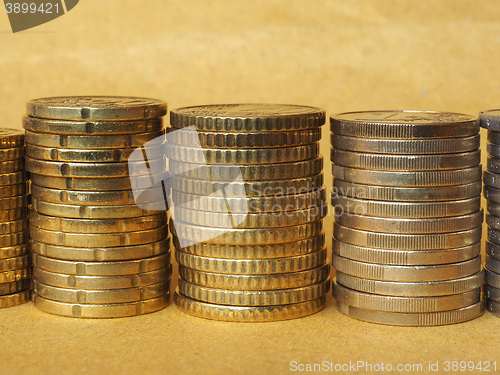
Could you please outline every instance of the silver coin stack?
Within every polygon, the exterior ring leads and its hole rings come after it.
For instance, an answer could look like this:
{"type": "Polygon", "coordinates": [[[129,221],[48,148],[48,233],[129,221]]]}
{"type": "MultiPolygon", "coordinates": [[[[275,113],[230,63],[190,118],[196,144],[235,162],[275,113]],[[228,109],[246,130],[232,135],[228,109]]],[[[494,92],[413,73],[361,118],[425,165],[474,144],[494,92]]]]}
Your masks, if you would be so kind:
{"type": "Polygon", "coordinates": [[[487,169],[484,173],[483,179],[484,183],[484,195],[487,200],[487,210],[486,221],[488,228],[488,232],[486,246],[486,284],[485,289],[486,303],[486,307],[489,312],[500,317],[500,109],[481,112],[479,117],[481,126],[487,130],[488,152],[487,169]]]}
{"type": "Polygon", "coordinates": [[[484,305],[481,294],[484,275],[481,269],[480,244],[483,213],[480,207],[481,175],[478,119],[463,114],[409,111],[375,111],[338,114],[331,118],[331,132],[334,191],[331,200],[335,210],[333,249],[333,265],[337,272],[333,287],[333,293],[341,312],[357,319],[383,324],[407,326],[428,326],[458,323],[476,318],[484,312],[484,305]]]}
{"type": "Polygon", "coordinates": [[[62,97],[37,99],[28,102],[23,124],[26,131],[26,156],[27,169],[31,174],[32,210],[30,214],[30,230],[33,259],[33,301],[40,310],[59,315],[82,318],[113,318],[139,315],[159,310],[169,303],[170,256],[166,213],[157,203],[164,203],[162,187],[152,186],[152,172],[160,173],[166,170],[166,161],[162,159],[147,160],[145,155],[152,150],[144,145],[152,142],[162,144],[164,140],[162,116],[166,115],[166,106],[164,102],[151,99],[115,97],[62,97]],[[143,190],[132,190],[132,177],[146,181],[143,190]],[[161,202],[152,201],[155,195],[161,197],[161,202]],[[161,211],[151,212],[156,206],[161,211]]]}
{"type": "Polygon", "coordinates": [[[330,285],[322,221],[327,209],[322,170],[323,161],[319,154],[319,141],[326,112],[317,108],[289,105],[237,104],[181,108],[171,112],[172,131],[167,133],[167,154],[172,182],[173,217],[171,230],[174,235],[180,278],[175,300],[181,310],[191,315],[216,320],[249,322],[291,319],[313,314],[324,308],[326,295],[330,285]]]}

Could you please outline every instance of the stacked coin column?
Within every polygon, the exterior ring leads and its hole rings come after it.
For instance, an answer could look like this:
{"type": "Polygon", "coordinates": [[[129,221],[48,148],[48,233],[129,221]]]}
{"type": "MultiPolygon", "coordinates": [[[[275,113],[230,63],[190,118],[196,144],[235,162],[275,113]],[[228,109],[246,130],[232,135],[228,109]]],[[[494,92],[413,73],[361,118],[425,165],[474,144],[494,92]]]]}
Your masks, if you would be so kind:
{"type": "Polygon", "coordinates": [[[459,114],[403,111],[399,112],[379,111],[341,114],[331,117],[333,174],[335,190],[331,200],[336,212],[333,245],[333,265],[337,272],[333,293],[341,312],[358,319],[377,323],[408,326],[426,326],[458,323],[478,317],[484,310],[481,293],[484,276],[481,270],[480,244],[483,213],[480,208],[481,176],[478,127],[477,118],[459,114]]]}
{"type": "Polygon", "coordinates": [[[172,132],[167,133],[169,168],[172,180],[173,222],[172,230],[180,276],[178,290],[175,296],[176,303],[183,312],[199,317],[228,321],[272,321],[296,318],[312,314],[324,308],[326,294],[329,289],[329,268],[327,264],[322,219],[326,213],[322,169],[323,161],[319,154],[318,142],[325,119],[325,111],[316,108],[287,105],[215,105],[177,109],[171,113],[172,132]]]}
{"type": "Polygon", "coordinates": [[[24,164],[24,133],[18,130],[10,129],[0,129],[0,308],[15,306],[29,301],[31,268],[29,251],[27,179],[24,164]]]}
{"type": "Polygon", "coordinates": [[[34,304],[41,310],[58,315],[87,318],[107,318],[131,316],[157,311],[168,304],[169,294],[170,258],[165,211],[151,212],[136,204],[131,186],[130,170],[142,168],[146,173],[152,168],[166,170],[166,161],[150,160],[146,167],[144,158],[131,159],[135,149],[141,156],[143,143],[153,140],[164,140],[162,117],[167,112],[165,103],[150,99],[111,97],[67,97],[31,100],[27,106],[28,113],[23,120],[26,136],[27,168],[31,175],[32,210],[30,214],[30,229],[34,269],[34,304]]]}
{"type": "Polygon", "coordinates": [[[486,285],[485,289],[486,301],[486,308],[493,314],[500,316],[500,110],[491,110],[480,113],[480,126],[487,129],[488,152],[487,169],[484,173],[484,195],[487,200],[487,213],[486,220],[488,227],[488,234],[486,246],[486,285]]]}

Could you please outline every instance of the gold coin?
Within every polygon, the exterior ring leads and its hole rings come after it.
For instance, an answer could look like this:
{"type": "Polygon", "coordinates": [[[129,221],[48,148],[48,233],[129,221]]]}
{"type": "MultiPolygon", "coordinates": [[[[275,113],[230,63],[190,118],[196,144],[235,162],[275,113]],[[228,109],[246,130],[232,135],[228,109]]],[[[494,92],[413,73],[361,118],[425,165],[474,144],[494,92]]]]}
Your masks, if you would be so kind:
{"type": "Polygon", "coordinates": [[[361,137],[398,139],[463,137],[475,135],[479,132],[479,122],[477,117],[457,113],[443,112],[419,111],[361,111],[359,112],[350,112],[338,114],[331,117],[331,130],[334,134],[338,134],[361,137]]]}
{"type": "Polygon", "coordinates": [[[448,280],[462,278],[480,272],[481,268],[481,256],[460,263],[423,266],[402,266],[373,264],[362,262],[340,257],[334,254],[332,258],[333,267],[340,272],[353,276],[375,280],[388,281],[415,282],[448,280]]]}
{"type": "Polygon", "coordinates": [[[233,132],[209,131],[203,131],[199,130],[195,132],[185,131],[177,132],[173,129],[167,129],[168,138],[169,143],[184,146],[198,146],[220,148],[248,148],[281,147],[288,147],[309,144],[320,141],[321,137],[321,128],[315,128],[313,129],[291,131],[262,131],[238,133],[233,132]]]}
{"type": "Polygon", "coordinates": [[[29,238],[28,231],[24,230],[24,231],[0,235],[0,248],[9,247],[26,243],[27,242],[29,238]]]}
{"type": "MultiPolygon", "coordinates": [[[[26,145],[31,145],[69,149],[98,149],[121,148],[134,148],[141,147],[147,142],[160,137],[164,137],[164,131],[158,131],[147,133],[123,135],[88,136],[86,135],[65,135],[42,133],[37,133],[26,130],[26,145]]],[[[158,141],[154,143],[162,143],[158,141]]]]}
{"type": "Polygon", "coordinates": [[[212,258],[195,255],[176,250],[175,257],[179,265],[195,270],[213,273],[248,275],[263,275],[296,272],[315,268],[323,264],[326,260],[327,253],[325,248],[317,251],[302,255],[278,258],[251,260],[237,260],[212,258]]]}
{"type": "Polygon", "coordinates": [[[24,162],[24,158],[19,159],[6,161],[1,161],[0,164],[0,173],[5,174],[17,172],[24,171],[24,167],[25,163],[24,162]]]}
{"type": "Polygon", "coordinates": [[[24,183],[28,180],[27,175],[25,171],[19,171],[21,172],[17,172],[0,174],[0,184],[1,186],[8,185],[14,185],[24,183]]]}
{"type": "Polygon", "coordinates": [[[7,295],[17,293],[26,290],[30,288],[30,280],[29,278],[17,281],[8,283],[4,283],[0,284],[0,295],[7,295]]]}
{"type": "Polygon", "coordinates": [[[180,295],[199,301],[209,303],[220,305],[247,306],[263,306],[286,305],[314,300],[323,297],[328,293],[330,286],[330,280],[328,279],[319,283],[304,287],[278,290],[260,291],[240,291],[209,288],[189,283],[179,278],[178,290],[180,295]]]}
{"type": "Polygon", "coordinates": [[[59,273],[68,275],[87,276],[114,276],[131,275],[141,273],[145,273],[161,269],[167,269],[170,263],[170,251],[163,254],[150,258],[136,260],[105,262],[79,262],[54,259],[37,254],[33,254],[33,265],[48,272],[59,273]]]}
{"type": "Polygon", "coordinates": [[[0,198],[7,198],[15,196],[24,195],[27,193],[27,184],[28,183],[24,182],[23,183],[19,183],[17,184],[0,186],[0,198]]]}
{"type": "Polygon", "coordinates": [[[28,205],[28,195],[24,194],[26,195],[21,195],[17,196],[2,198],[0,200],[0,210],[11,210],[19,208],[27,207],[28,205]]]}
{"type": "Polygon", "coordinates": [[[235,229],[229,230],[221,228],[214,228],[191,225],[178,221],[171,225],[171,232],[179,238],[190,245],[200,242],[229,245],[258,245],[290,242],[315,236],[323,233],[322,221],[318,221],[295,226],[291,226],[279,228],[267,228],[235,229]]]}
{"type": "Polygon", "coordinates": [[[28,216],[28,207],[26,206],[27,207],[23,207],[0,211],[0,222],[5,222],[14,221],[27,218],[28,216]]]}
{"type": "Polygon", "coordinates": [[[104,290],[84,290],[60,288],[47,285],[34,281],[33,286],[34,293],[41,297],[55,301],[78,304],[114,304],[134,302],[160,297],[169,291],[169,281],[150,285],[139,288],[104,290]]]}
{"type": "Polygon", "coordinates": [[[112,304],[89,304],[67,303],[52,300],[41,297],[35,294],[33,296],[33,301],[36,307],[42,311],[53,314],[71,317],[86,318],[116,318],[134,316],[146,314],[158,311],[166,307],[169,302],[169,293],[167,292],[161,296],[147,300],[126,303],[112,304]]]}
{"type": "Polygon", "coordinates": [[[293,319],[311,315],[322,310],[325,305],[325,296],[314,300],[304,302],[285,305],[267,306],[229,306],[213,304],[194,300],[179,294],[176,292],[174,298],[176,304],[181,311],[194,316],[207,319],[238,322],[259,322],[276,321],[293,319]]]}
{"type": "Polygon", "coordinates": [[[133,204],[126,205],[98,206],[77,205],[73,204],[63,205],[63,204],[44,202],[32,197],[32,209],[39,213],[52,216],[72,218],[98,219],[119,218],[126,218],[150,215],[158,212],[148,211],[144,210],[133,204]]]}
{"type": "Polygon", "coordinates": [[[175,128],[182,128],[195,125],[197,129],[207,131],[245,132],[268,131],[283,131],[307,129],[321,127],[325,122],[326,114],[323,109],[311,107],[295,105],[265,104],[227,104],[223,105],[213,105],[186,107],[171,111],[170,116],[170,123],[175,128]]]}
{"type": "Polygon", "coordinates": [[[48,285],[62,288],[92,290],[104,290],[121,289],[138,288],[163,282],[169,280],[171,273],[171,267],[157,270],[145,273],[117,276],[86,276],[68,275],[49,272],[36,267],[33,270],[33,275],[34,281],[48,285]]]}
{"type": "Polygon", "coordinates": [[[0,284],[16,282],[27,279],[31,276],[31,268],[23,268],[25,269],[11,270],[13,271],[0,272],[0,284]]]}
{"type": "Polygon", "coordinates": [[[133,97],[93,96],[68,96],[64,97],[59,97],[41,98],[30,100],[27,104],[27,114],[32,117],[53,119],[84,120],[135,120],[146,119],[165,116],[167,110],[167,106],[165,102],[156,99],[133,97]]]}
{"type": "Polygon", "coordinates": [[[401,326],[436,326],[461,323],[472,320],[481,316],[484,312],[484,302],[481,301],[470,306],[455,310],[437,312],[423,313],[407,313],[367,310],[358,308],[342,303],[338,303],[339,310],[344,314],[356,319],[369,322],[381,324],[401,326]]]}
{"type": "Polygon", "coordinates": [[[149,167],[146,167],[142,164],[136,164],[136,168],[133,163],[92,163],[84,162],[80,163],[60,162],[47,161],[27,158],[26,163],[26,169],[32,173],[58,177],[102,178],[135,176],[148,173],[150,168],[156,171],[162,171],[166,170],[166,163],[163,159],[148,160],[149,167]]]}
{"type": "Polygon", "coordinates": [[[18,129],[14,129],[0,128],[0,148],[4,149],[7,148],[13,148],[24,147],[24,132],[18,129]]]}
{"type": "Polygon", "coordinates": [[[480,164],[480,150],[456,154],[422,155],[393,155],[365,153],[342,150],[332,148],[331,153],[331,161],[335,164],[347,167],[375,170],[421,171],[430,170],[450,170],[462,168],[472,167],[480,164]]]}
{"type": "Polygon", "coordinates": [[[166,224],[166,214],[161,214],[131,218],[90,219],[81,219],[65,218],[43,215],[31,210],[30,217],[30,224],[38,228],[54,231],[96,234],[101,233],[113,233],[135,231],[141,231],[156,228],[166,224]]]}
{"type": "Polygon", "coordinates": [[[182,209],[175,212],[175,220],[181,220],[182,222],[209,227],[226,228],[251,228],[274,227],[279,227],[299,225],[323,219],[326,215],[329,207],[326,204],[322,206],[313,207],[301,210],[267,213],[250,213],[246,214],[199,211],[201,210],[182,209]]]}
{"type": "Polygon", "coordinates": [[[42,255],[47,257],[77,262],[79,261],[98,262],[125,261],[152,257],[163,254],[169,251],[169,237],[152,243],[138,245],[103,248],[79,247],[68,247],[56,245],[51,245],[32,240],[31,247],[33,253],[42,255]]]}
{"type": "Polygon", "coordinates": [[[15,306],[20,305],[26,303],[30,300],[31,293],[30,289],[18,292],[11,294],[0,296],[0,308],[6,308],[15,306]]]}
{"type": "Polygon", "coordinates": [[[368,310],[381,311],[390,311],[402,313],[419,313],[445,311],[454,310],[472,305],[480,301],[481,297],[481,287],[472,290],[468,292],[443,296],[408,297],[394,296],[384,296],[356,291],[345,287],[339,284],[334,281],[332,287],[334,298],[339,302],[350,306],[368,310]]]}
{"type": "Polygon", "coordinates": [[[279,180],[291,178],[300,178],[315,175],[323,171],[323,159],[321,156],[316,158],[298,162],[288,163],[277,163],[250,165],[223,165],[214,164],[209,167],[205,164],[186,163],[172,160],[169,163],[169,170],[172,175],[182,175],[187,178],[222,181],[233,182],[236,178],[240,178],[246,181],[269,180],[279,180]]]}
{"type": "Polygon", "coordinates": [[[109,247],[137,245],[159,241],[167,236],[168,232],[166,226],[143,231],[120,233],[94,234],[63,232],[45,230],[31,226],[30,233],[31,238],[37,241],[54,245],[60,245],[72,247],[78,247],[84,244],[89,247],[109,247]]]}
{"type": "Polygon", "coordinates": [[[69,121],[37,118],[33,117],[23,116],[23,128],[29,131],[40,133],[66,134],[95,135],[135,134],[140,133],[147,133],[162,130],[163,126],[163,122],[161,118],[153,118],[145,120],[117,121],[77,121],[73,120],[69,121]]]}
{"type": "MultiPolygon", "coordinates": [[[[4,272],[23,269],[27,268],[31,266],[30,256],[31,255],[27,254],[25,255],[9,258],[4,258],[0,259],[0,272],[4,272]]],[[[1,248],[0,251],[2,251],[1,248]]]]}
{"type": "Polygon", "coordinates": [[[228,149],[212,148],[187,147],[183,145],[179,145],[169,144],[165,151],[166,156],[170,160],[193,163],[224,164],[235,164],[239,165],[296,162],[311,159],[317,157],[319,153],[319,143],[313,143],[311,144],[291,147],[269,148],[253,148],[249,149],[239,148],[228,149]]]}
{"type": "Polygon", "coordinates": [[[32,184],[39,186],[44,187],[62,190],[96,191],[123,190],[132,190],[130,177],[112,178],[90,178],[58,177],[48,176],[32,173],[31,178],[32,184]]]}
{"type": "Polygon", "coordinates": [[[245,259],[251,260],[255,259],[280,258],[290,256],[295,256],[304,255],[322,249],[325,245],[325,236],[322,234],[316,236],[291,242],[278,244],[248,245],[226,245],[199,243],[185,247],[181,247],[177,238],[173,236],[173,243],[176,249],[183,252],[204,257],[228,259],[232,260],[245,259]]]}
{"type": "Polygon", "coordinates": [[[0,148],[0,160],[3,161],[14,161],[19,159],[23,159],[25,154],[25,148],[23,147],[15,147],[11,148],[0,148]]]}
{"type": "Polygon", "coordinates": [[[287,211],[305,210],[309,208],[322,208],[326,202],[326,188],[321,189],[299,194],[291,195],[266,196],[248,197],[225,197],[221,195],[217,196],[199,196],[182,192],[183,191],[172,190],[172,201],[176,204],[181,204],[184,209],[196,210],[223,213],[227,213],[229,209],[233,213],[260,213],[269,212],[275,214],[282,214],[287,211]]]}
{"type": "Polygon", "coordinates": [[[269,290],[298,288],[319,283],[326,280],[329,276],[329,265],[326,264],[315,268],[307,270],[289,273],[258,275],[240,275],[232,274],[210,273],[179,266],[179,276],[184,280],[193,284],[204,286],[204,287],[231,290],[269,290]]]}
{"type": "Polygon", "coordinates": [[[480,138],[479,134],[467,137],[453,138],[404,139],[364,138],[331,133],[331,145],[336,149],[346,150],[370,153],[393,154],[411,155],[432,154],[453,154],[477,150],[480,146],[480,138]]]}
{"type": "Polygon", "coordinates": [[[0,235],[13,233],[14,232],[18,232],[26,230],[28,227],[28,222],[27,218],[23,218],[23,219],[5,222],[0,222],[0,235]]]}
{"type": "Polygon", "coordinates": [[[0,259],[4,259],[17,257],[29,254],[30,250],[29,242],[16,245],[3,247],[0,250],[0,259]]]}
{"type": "Polygon", "coordinates": [[[184,178],[181,176],[176,176],[170,180],[172,190],[184,192],[188,194],[205,195],[210,195],[218,191],[222,191],[226,197],[252,197],[275,196],[292,195],[301,194],[316,190],[320,190],[323,186],[323,173],[312,176],[294,179],[279,180],[259,181],[255,182],[249,181],[234,181],[230,183],[215,181],[184,178]]]}

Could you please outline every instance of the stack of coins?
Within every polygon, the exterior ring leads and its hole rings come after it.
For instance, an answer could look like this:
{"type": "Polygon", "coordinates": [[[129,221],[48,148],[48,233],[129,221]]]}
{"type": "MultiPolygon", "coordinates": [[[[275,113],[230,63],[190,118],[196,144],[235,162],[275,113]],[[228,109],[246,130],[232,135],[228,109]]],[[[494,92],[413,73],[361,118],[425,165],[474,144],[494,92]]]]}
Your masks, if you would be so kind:
{"type": "Polygon", "coordinates": [[[214,105],[182,108],[171,112],[172,131],[167,134],[169,166],[172,190],[173,216],[171,230],[174,235],[180,278],[175,300],[180,310],[192,315],[210,319],[247,322],[284,320],[302,317],[319,311],[325,306],[325,296],[329,289],[329,267],[326,263],[326,253],[322,221],[327,209],[322,170],[323,161],[319,154],[321,127],[325,121],[325,112],[318,108],[290,105],[239,104],[235,105],[214,105]]]}
{"type": "Polygon", "coordinates": [[[30,297],[30,282],[31,270],[29,250],[27,177],[24,164],[24,134],[21,130],[7,129],[0,129],[0,308],[6,308],[28,302],[30,297]]]}
{"type": "Polygon", "coordinates": [[[341,312],[357,319],[384,324],[411,326],[426,326],[458,323],[478,317],[484,310],[481,293],[484,275],[481,270],[480,245],[483,214],[480,208],[481,175],[478,119],[463,114],[404,111],[376,111],[339,114],[331,118],[334,189],[332,201],[335,211],[333,250],[333,265],[337,272],[333,293],[341,312]]]}
{"type": "Polygon", "coordinates": [[[482,127],[487,129],[488,150],[487,171],[484,172],[484,195],[487,200],[487,212],[486,219],[488,230],[486,249],[487,256],[486,261],[486,285],[485,289],[486,301],[486,308],[493,314],[500,316],[500,110],[491,110],[480,113],[480,123],[482,127]]]}
{"type": "MultiPolygon", "coordinates": [[[[166,114],[166,104],[157,100],[121,97],[62,97],[38,99],[28,102],[23,124],[26,131],[27,170],[31,173],[32,210],[30,214],[30,229],[33,264],[34,303],[41,310],[58,315],[87,318],[106,318],[132,316],[156,311],[166,306],[169,298],[170,254],[165,211],[151,212],[136,204],[131,186],[131,170],[144,168],[144,159],[131,159],[136,150],[142,155],[141,148],[146,141],[164,140],[162,117],[166,114]]],[[[148,167],[167,169],[165,160],[152,160],[148,167]]]]}

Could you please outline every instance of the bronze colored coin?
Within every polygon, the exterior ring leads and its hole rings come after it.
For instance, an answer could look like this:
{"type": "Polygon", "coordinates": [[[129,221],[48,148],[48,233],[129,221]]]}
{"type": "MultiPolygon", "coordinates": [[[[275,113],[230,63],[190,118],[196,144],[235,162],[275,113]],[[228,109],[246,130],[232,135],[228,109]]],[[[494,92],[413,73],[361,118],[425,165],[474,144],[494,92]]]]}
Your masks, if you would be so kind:
{"type": "Polygon", "coordinates": [[[482,174],[481,166],[451,170],[425,171],[398,171],[370,170],[332,165],[332,173],[334,178],[354,183],[373,185],[414,187],[451,186],[466,184],[474,182],[480,179],[482,174]]]}
{"type": "Polygon", "coordinates": [[[25,279],[17,281],[8,283],[4,283],[0,284],[0,295],[5,295],[17,293],[25,290],[30,288],[30,279],[25,279]]]}
{"type": "Polygon", "coordinates": [[[133,204],[125,205],[88,206],[71,204],[70,205],[66,205],[41,201],[34,198],[32,198],[32,209],[39,213],[51,216],[72,218],[93,219],[126,218],[150,215],[158,213],[157,211],[150,211],[144,210],[133,204]]]}
{"type": "Polygon", "coordinates": [[[12,185],[0,185],[0,199],[3,198],[7,198],[15,196],[24,195],[27,193],[27,182],[22,182],[24,183],[20,183],[12,185]]]}
{"type": "Polygon", "coordinates": [[[30,250],[30,248],[29,243],[22,243],[24,244],[20,244],[11,246],[2,247],[0,250],[0,260],[4,259],[17,257],[22,256],[29,254],[30,250]]]}
{"type": "Polygon", "coordinates": [[[30,226],[30,234],[31,238],[37,241],[53,245],[62,245],[72,247],[78,247],[84,244],[90,247],[107,247],[128,246],[137,245],[154,242],[164,239],[168,233],[166,226],[148,230],[132,232],[118,233],[96,234],[91,235],[89,234],[52,231],[42,229],[30,226]]]}
{"type": "Polygon", "coordinates": [[[14,161],[19,159],[23,159],[25,154],[25,148],[23,147],[16,147],[12,148],[0,148],[0,160],[3,161],[14,161]]]}
{"type": "Polygon", "coordinates": [[[29,131],[41,133],[65,134],[86,135],[104,135],[127,134],[147,133],[162,130],[163,126],[163,122],[161,118],[153,118],[145,120],[119,121],[70,121],[47,119],[23,116],[23,128],[29,131]]]}
{"type": "Polygon", "coordinates": [[[24,167],[25,163],[24,162],[24,158],[19,159],[6,161],[1,161],[0,164],[0,173],[4,174],[16,172],[24,171],[24,167]]]}
{"type": "Polygon", "coordinates": [[[0,149],[11,148],[16,148],[24,146],[24,133],[22,130],[16,129],[0,128],[0,149]]]}
{"type": "Polygon", "coordinates": [[[152,243],[138,245],[103,248],[79,247],[68,247],[57,245],[51,245],[33,240],[31,242],[31,246],[33,253],[42,255],[46,257],[77,262],[79,261],[88,262],[101,262],[124,261],[147,258],[157,256],[165,253],[169,251],[169,237],[152,243]]]}
{"type": "Polygon", "coordinates": [[[223,105],[214,105],[198,106],[179,108],[170,112],[170,123],[175,128],[183,128],[191,126],[195,126],[197,130],[208,131],[243,132],[272,131],[291,131],[321,127],[325,122],[326,114],[323,109],[305,106],[293,105],[269,104],[225,104],[223,105]]]}
{"type": "Polygon", "coordinates": [[[239,322],[257,322],[278,321],[298,318],[314,314],[322,310],[325,305],[325,296],[314,300],[286,305],[268,306],[231,306],[212,304],[191,299],[176,292],[174,297],[176,304],[180,310],[190,315],[202,318],[215,320],[239,322]]]}
{"type": "Polygon", "coordinates": [[[431,265],[455,263],[465,261],[473,258],[479,255],[481,250],[481,243],[479,242],[472,245],[462,247],[447,249],[415,250],[417,251],[403,250],[391,250],[371,248],[344,243],[333,238],[333,253],[339,256],[362,262],[380,264],[408,266],[413,265],[431,265]]]}
{"type": "Polygon", "coordinates": [[[90,276],[68,275],[57,273],[53,273],[34,266],[33,277],[35,281],[47,285],[63,288],[90,290],[104,290],[121,289],[138,288],[167,281],[171,275],[171,267],[164,268],[149,272],[129,275],[113,276],[90,276]]]}
{"type": "Polygon", "coordinates": [[[467,307],[455,310],[426,313],[409,313],[393,312],[369,310],[357,308],[343,303],[338,303],[339,311],[346,315],[359,320],[388,325],[403,326],[419,326],[423,327],[456,324],[472,320],[481,316],[484,312],[484,301],[479,302],[467,307]]]}
{"type": "MultiPolygon", "coordinates": [[[[45,147],[58,147],[66,149],[98,149],[121,148],[134,148],[141,147],[147,142],[160,137],[164,137],[164,131],[158,131],[146,133],[123,135],[108,135],[102,136],[96,135],[92,136],[82,135],[63,135],[43,133],[37,133],[26,130],[26,145],[35,145],[45,147]]],[[[155,141],[158,145],[163,142],[155,141]]]]}
{"type": "Polygon", "coordinates": [[[166,215],[162,214],[136,217],[131,218],[90,219],[81,219],[65,218],[43,215],[31,210],[30,217],[30,224],[36,227],[52,231],[84,233],[94,234],[101,233],[112,233],[147,230],[159,227],[166,224],[166,215]]]}
{"type": "Polygon", "coordinates": [[[336,164],[341,166],[374,170],[409,171],[442,170],[450,170],[462,168],[472,167],[480,164],[480,150],[456,154],[422,155],[401,155],[365,153],[342,150],[332,148],[331,153],[331,161],[336,164]]]}
{"type": "Polygon", "coordinates": [[[195,270],[204,272],[228,274],[249,275],[261,275],[287,273],[296,272],[315,268],[323,264],[326,260],[327,253],[325,248],[317,251],[302,255],[278,258],[251,260],[240,260],[211,258],[202,256],[194,255],[180,251],[175,251],[175,257],[179,265],[195,270]]]}
{"type": "Polygon", "coordinates": [[[331,131],[336,134],[372,138],[408,139],[419,138],[433,138],[464,137],[475,135],[479,132],[479,122],[477,117],[457,113],[443,112],[419,111],[363,111],[359,112],[350,112],[338,114],[331,117],[331,131]]]}
{"type": "Polygon", "coordinates": [[[418,139],[403,139],[365,138],[336,134],[331,133],[331,146],[337,149],[371,153],[409,155],[434,154],[453,154],[477,150],[480,146],[480,138],[479,134],[467,137],[455,138],[440,138],[418,139]]]}
{"type": "Polygon", "coordinates": [[[148,167],[141,163],[104,163],[100,162],[94,163],[83,162],[79,163],[61,162],[56,162],[27,158],[26,169],[30,172],[43,175],[59,177],[97,178],[124,177],[142,175],[147,175],[149,172],[149,168],[158,172],[166,170],[166,162],[162,159],[148,160],[148,167]]]}
{"type": "Polygon", "coordinates": [[[165,115],[167,110],[167,106],[165,102],[155,99],[134,97],[92,96],[67,96],[65,97],[59,97],[41,98],[30,100],[27,104],[27,114],[32,117],[68,120],[137,120],[161,117],[165,115]]]}
{"type": "Polygon", "coordinates": [[[322,221],[318,221],[295,226],[291,226],[279,228],[265,228],[237,229],[228,230],[224,228],[214,228],[191,225],[177,220],[172,223],[170,228],[172,233],[182,240],[181,244],[189,246],[201,242],[214,244],[233,245],[259,245],[279,243],[285,243],[315,236],[323,233],[322,221]]]}
{"type": "Polygon", "coordinates": [[[0,272],[0,284],[9,283],[15,282],[27,279],[31,276],[31,268],[26,268],[22,269],[3,272],[0,272]]]}
{"type": "Polygon", "coordinates": [[[329,279],[322,282],[304,287],[278,290],[260,291],[240,291],[209,288],[202,286],[189,283],[179,278],[178,290],[180,295],[202,302],[211,303],[219,305],[238,306],[263,306],[286,305],[314,300],[325,296],[329,289],[330,283],[329,279]]]}
{"type": "Polygon", "coordinates": [[[6,308],[15,306],[23,304],[29,302],[31,294],[31,292],[28,288],[28,290],[21,291],[16,293],[0,296],[0,308],[6,308]]]}
{"type": "Polygon", "coordinates": [[[324,233],[316,236],[291,242],[278,244],[248,245],[226,245],[199,243],[185,247],[181,247],[178,239],[174,235],[173,243],[177,251],[182,251],[189,254],[205,257],[234,260],[243,259],[251,260],[256,259],[283,258],[281,257],[304,255],[322,249],[325,245],[325,240],[324,233]]]}
{"type": "Polygon", "coordinates": [[[428,201],[448,201],[475,198],[482,193],[482,180],[480,179],[468,184],[436,188],[434,187],[406,187],[369,185],[360,183],[351,183],[334,177],[333,184],[333,191],[332,195],[374,200],[391,201],[399,201],[416,202],[420,203],[428,201]]]}
{"type": "Polygon", "coordinates": [[[169,165],[169,170],[172,175],[181,175],[188,178],[231,182],[241,180],[247,181],[276,180],[301,178],[314,175],[322,172],[323,166],[323,157],[316,158],[298,162],[288,163],[274,163],[250,165],[234,165],[214,164],[209,166],[202,164],[187,163],[170,160],[169,165]]]}
{"type": "Polygon", "coordinates": [[[129,177],[113,178],[101,178],[97,179],[91,178],[57,177],[41,175],[39,174],[31,173],[31,180],[34,185],[55,189],[64,190],[95,191],[124,190],[132,190],[130,179],[129,177]]]}
{"type": "Polygon", "coordinates": [[[198,146],[220,148],[242,148],[287,147],[303,145],[318,142],[321,138],[321,128],[291,131],[269,131],[243,132],[200,131],[187,131],[177,132],[174,130],[167,133],[169,143],[185,146],[198,146]]]}
{"type": "Polygon", "coordinates": [[[165,149],[165,154],[169,160],[173,160],[190,163],[227,164],[238,165],[295,162],[316,158],[319,154],[319,143],[312,143],[312,144],[288,147],[272,148],[253,148],[249,149],[241,148],[226,149],[212,148],[187,147],[183,145],[178,145],[170,144],[165,149]]]}
{"type": "Polygon", "coordinates": [[[33,254],[33,265],[48,272],[59,273],[68,275],[89,276],[112,276],[131,275],[141,273],[145,273],[161,269],[166,269],[170,264],[170,251],[163,254],[150,258],[136,260],[105,262],[80,262],[61,260],[49,258],[38,254],[33,254]]]}
{"type": "Polygon", "coordinates": [[[226,197],[255,197],[293,195],[306,193],[315,190],[320,190],[323,186],[323,173],[312,176],[294,179],[261,181],[234,181],[230,183],[217,181],[204,180],[185,178],[181,176],[176,176],[172,177],[170,182],[173,190],[181,191],[188,194],[205,195],[210,195],[218,191],[222,191],[226,197]]]}
{"type": "Polygon", "coordinates": [[[26,255],[18,256],[19,257],[6,258],[0,259],[0,272],[4,272],[18,270],[27,268],[31,266],[30,256],[31,255],[27,254],[26,255]]]}
{"type": "Polygon", "coordinates": [[[11,197],[3,198],[0,199],[0,210],[12,210],[14,209],[27,207],[29,202],[28,195],[18,195],[20,196],[15,196],[11,197]]]}
{"type": "Polygon", "coordinates": [[[159,297],[163,295],[169,291],[169,281],[137,288],[102,290],[84,290],[60,288],[44,284],[34,281],[33,286],[33,290],[36,295],[50,300],[68,303],[79,304],[117,304],[141,301],[159,297]]]}
{"type": "Polygon", "coordinates": [[[115,318],[135,316],[146,314],[158,311],[166,307],[169,302],[169,293],[152,299],[134,302],[115,304],[86,304],[66,303],[52,300],[41,297],[35,294],[33,296],[33,302],[37,308],[45,312],[57,315],[82,318],[115,318]]]}
{"type": "Polygon", "coordinates": [[[260,275],[244,275],[230,274],[212,273],[195,270],[181,266],[179,266],[179,274],[182,279],[193,284],[204,286],[204,287],[231,290],[270,290],[298,288],[322,282],[329,278],[329,265],[326,264],[313,269],[288,273],[260,275]]]}

